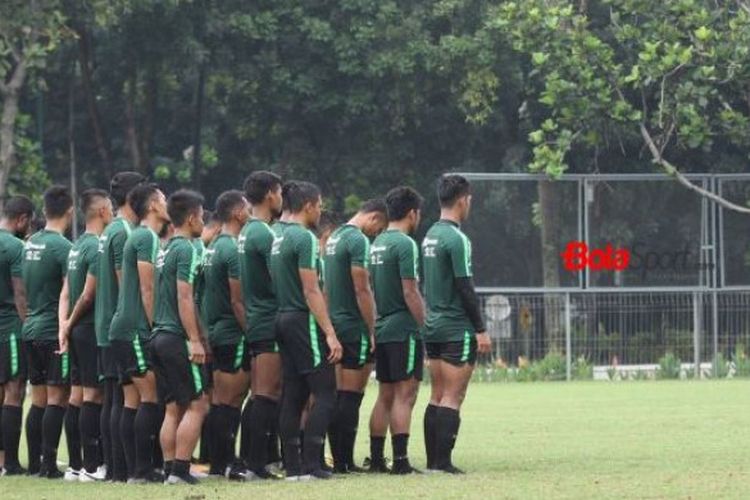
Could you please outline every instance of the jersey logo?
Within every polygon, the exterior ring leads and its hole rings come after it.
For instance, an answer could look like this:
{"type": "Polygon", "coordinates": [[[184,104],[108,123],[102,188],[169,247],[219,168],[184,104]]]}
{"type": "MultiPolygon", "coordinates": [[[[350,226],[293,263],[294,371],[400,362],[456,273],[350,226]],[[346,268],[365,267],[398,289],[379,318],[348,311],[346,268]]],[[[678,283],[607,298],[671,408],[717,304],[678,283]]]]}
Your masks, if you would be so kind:
{"type": "Polygon", "coordinates": [[[161,269],[164,265],[166,256],[169,251],[169,249],[165,249],[167,250],[160,250],[158,256],[157,255],[156,267],[161,269]]]}
{"type": "Polygon", "coordinates": [[[46,244],[36,244],[28,240],[25,245],[25,260],[30,261],[40,261],[42,252],[46,248],[46,244]]]}
{"type": "Polygon", "coordinates": [[[246,237],[244,234],[240,234],[237,240],[238,249],[238,253],[240,254],[244,254],[245,252],[245,247],[246,237]]]}
{"type": "Polygon", "coordinates": [[[274,237],[273,244],[272,243],[271,253],[272,255],[276,255],[280,254],[280,248],[282,241],[283,243],[284,237],[282,236],[276,236],[278,237],[274,237]]]}
{"type": "Polygon", "coordinates": [[[341,236],[336,236],[338,237],[330,237],[326,243],[325,254],[328,255],[332,255],[330,256],[336,255],[336,247],[340,240],[341,240],[341,236]]]}
{"type": "Polygon", "coordinates": [[[425,237],[422,243],[423,253],[424,257],[436,257],[436,247],[440,240],[425,237]]]}
{"type": "Polygon", "coordinates": [[[104,253],[104,247],[109,236],[105,235],[101,235],[98,240],[98,253],[104,253]]]}
{"type": "Polygon", "coordinates": [[[370,261],[372,265],[382,265],[384,261],[383,260],[383,256],[382,252],[387,250],[387,246],[372,246],[370,254],[370,261]]]}

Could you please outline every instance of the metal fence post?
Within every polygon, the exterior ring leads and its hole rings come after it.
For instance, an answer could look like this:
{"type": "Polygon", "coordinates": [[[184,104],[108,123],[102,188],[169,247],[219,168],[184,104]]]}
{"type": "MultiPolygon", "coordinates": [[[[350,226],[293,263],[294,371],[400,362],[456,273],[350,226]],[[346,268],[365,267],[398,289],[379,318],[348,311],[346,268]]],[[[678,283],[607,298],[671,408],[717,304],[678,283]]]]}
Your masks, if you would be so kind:
{"type": "Polygon", "coordinates": [[[566,354],[566,380],[569,381],[571,380],[572,369],[571,328],[570,299],[570,293],[566,291],[565,296],[565,332],[566,354]]]}
{"type": "Polygon", "coordinates": [[[696,379],[700,377],[700,333],[701,327],[700,308],[702,304],[699,304],[699,296],[702,297],[701,292],[693,292],[693,335],[694,373],[696,379]]]}
{"type": "Polygon", "coordinates": [[[718,366],[718,357],[719,353],[718,348],[718,331],[719,327],[718,308],[718,295],[716,290],[714,288],[712,295],[712,322],[713,358],[713,377],[717,378],[719,373],[718,366]]]}

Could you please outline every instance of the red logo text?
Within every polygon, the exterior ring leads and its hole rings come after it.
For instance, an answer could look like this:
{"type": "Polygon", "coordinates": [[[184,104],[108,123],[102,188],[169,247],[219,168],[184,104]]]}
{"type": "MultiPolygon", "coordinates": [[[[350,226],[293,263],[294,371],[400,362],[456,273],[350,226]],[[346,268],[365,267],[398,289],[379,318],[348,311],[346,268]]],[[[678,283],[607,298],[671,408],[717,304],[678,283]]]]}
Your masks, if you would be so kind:
{"type": "Polygon", "coordinates": [[[603,248],[598,248],[590,249],[583,241],[572,241],[567,244],[565,249],[561,254],[563,261],[564,268],[569,271],[579,271],[584,269],[588,269],[592,271],[620,271],[624,270],[628,267],[631,255],[629,249],[616,249],[609,243],[603,248]]]}

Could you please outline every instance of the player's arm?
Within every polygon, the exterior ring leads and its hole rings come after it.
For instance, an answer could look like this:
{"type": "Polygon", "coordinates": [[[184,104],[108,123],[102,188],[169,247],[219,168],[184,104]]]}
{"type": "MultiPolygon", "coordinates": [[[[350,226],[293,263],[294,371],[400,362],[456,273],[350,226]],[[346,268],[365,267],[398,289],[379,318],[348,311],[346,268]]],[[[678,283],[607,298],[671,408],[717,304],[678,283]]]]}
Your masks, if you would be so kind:
{"type": "Polygon", "coordinates": [[[14,296],[14,301],[17,312],[22,322],[25,321],[27,313],[27,301],[25,289],[22,278],[20,277],[12,277],[12,284],[14,296]]]}
{"type": "Polygon", "coordinates": [[[463,308],[476,333],[477,347],[480,353],[491,352],[491,343],[482,315],[478,296],[475,289],[471,265],[470,243],[465,236],[461,235],[448,246],[451,258],[454,276],[454,285],[460,298],[463,308]]]}
{"type": "Polygon", "coordinates": [[[206,353],[202,339],[194,297],[194,285],[197,263],[196,249],[191,246],[177,255],[177,274],[175,278],[177,283],[177,301],[179,318],[188,337],[190,349],[189,355],[192,362],[200,364],[205,363],[206,353]]]}
{"type": "Polygon", "coordinates": [[[154,305],[154,266],[152,262],[139,260],[137,263],[137,268],[139,279],[139,284],[142,302],[149,326],[153,325],[154,305]]]}
{"type": "Polygon", "coordinates": [[[412,239],[407,237],[398,243],[398,253],[399,273],[401,280],[401,286],[404,300],[410,313],[420,327],[424,326],[425,314],[425,307],[423,298],[419,288],[418,278],[419,272],[418,268],[419,250],[416,244],[412,239]]]}
{"type": "Polygon", "coordinates": [[[239,279],[230,277],[229,280],[230,300],[233,314],[244,332],[246,328],[246,323],[244,303],[241,283],[239,279]]]}
{"type": "Polygon", "coordinates": [[[354,287],[355,295],[360,313],[366,324],[371,338],[371,349],[374,349],[374,339],[376,312],[376,307],[372,290],[370,284],[369,272],[366,268],[352,265],[351,270],[351,274],[354,287]]]}
{"type": "Polygon", "coordinates": [[[68,327],[69,329],[76,325],[81,318],[88,312],[90,311],[94,304],[96,289],[96,277],[91,274],[87,274],[83,290],[75,304],[68,319],[68,327]]]}
{"type": "Polygon", "coordinates": [[[412,278],[402,278],[401,282],[402,290],[405,302],[412,316],[415,320],[420,328],[424,325],[425,317],[425,308],[423,299],[418,286],[417,280],[412,278]]]}
{"type": "Polygon", "coordinates": [[[316,321],[325,334],[330,353],[327,360],[331,363],[336,363],[341,359],[342,349],[337,337],[328,313],[327,306],[323,295],[319,285],[317,273],[314,269],[305,269],[299,268],[299,274],[303,289],[304,296],[307,304],[316,321]]]}
{"type": "Polygon", "coordinates": [[[113,255],[113,261],[118,287],[120,286],[122,278],[122,264],[123,260],[124,246],[127,240],[127,232],[122,231],[115,234],[112,238],[111,246],[113,255]]]}
{"type": "Polygon", "coordinates": [[[58,337],[59,345],[58,352],[63,353],[67,352],[69,335],[68,319],[69,297],[68,277],[66,275],[63,280],[63,284],[60,295],[58,305],[58,324],[59,330],[58,337]]]}

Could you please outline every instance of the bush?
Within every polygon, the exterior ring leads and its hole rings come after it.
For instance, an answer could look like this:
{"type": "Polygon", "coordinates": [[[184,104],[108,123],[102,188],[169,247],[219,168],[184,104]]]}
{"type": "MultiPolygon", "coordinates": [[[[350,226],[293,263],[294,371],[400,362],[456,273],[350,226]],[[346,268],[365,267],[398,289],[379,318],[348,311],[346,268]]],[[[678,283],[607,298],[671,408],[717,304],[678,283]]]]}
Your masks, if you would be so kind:
{"type": "Polygon", "coordinates": [[[750,377],[750,357],[747,356],[744,345],[736,345],[733,357],[733,362],[735,366],[735,377],[750,377]]]}
{"type": "Polygon", "coordinates": [[[728,361],[724,358],[723,354],[719,353],[717,355],[712,368],[712,376],[715,378],[726,378],[729,373],[729,365],[728,361]]]}
{"type": "Polygon", "coordinates": [[[534,380],[551,381],[566,380],[566,361],[564,356],[557,352],[549,352],[543,359],[532,364],[532,371],[535,376],[534,380]]]}
{"type": "Polygon", "coordinates": [[[664,356],[659,359],[659,366],[658,379],[677,379],[680,377],[681,367],[681,360],[671,352],[667,352],[664,356]]]}
{"type": "Polygon", "coordinates": [[[579,356],[574,362],[572,368],[572,378],[575,380],[589,380],[593,379],[593,367],[584,356],[579,356]]]}

